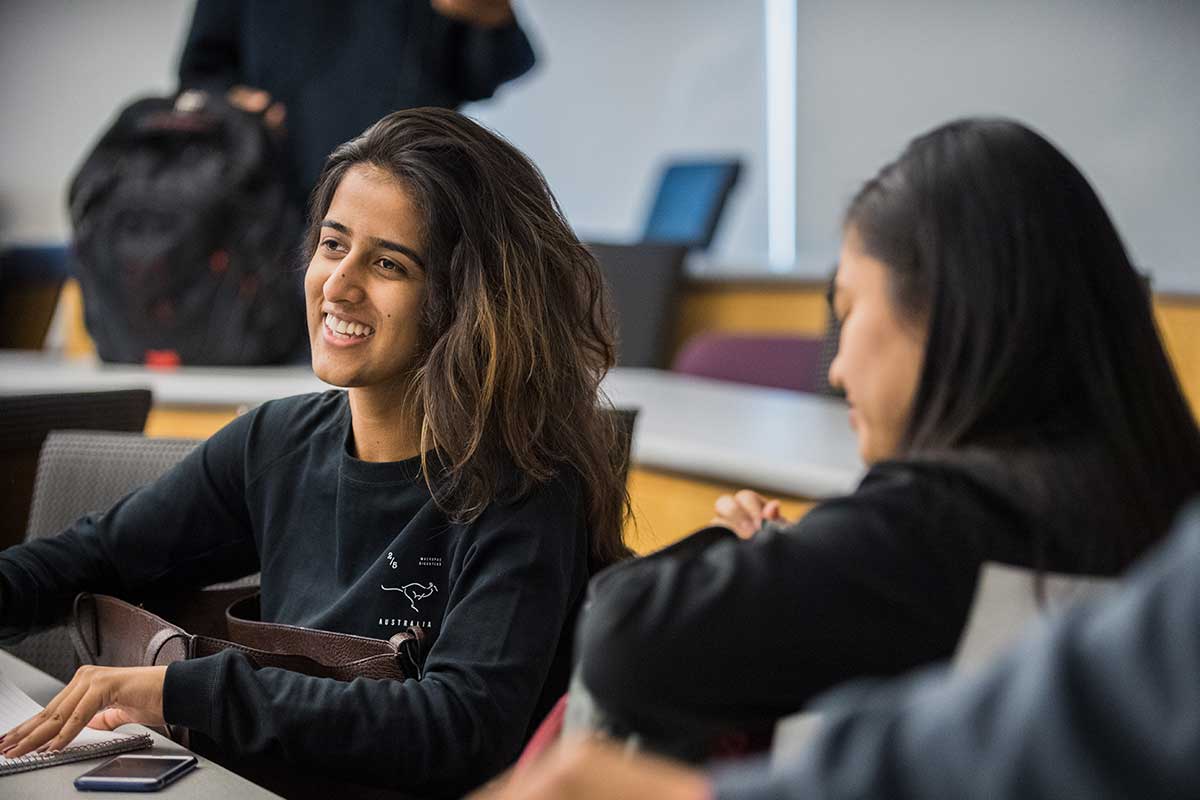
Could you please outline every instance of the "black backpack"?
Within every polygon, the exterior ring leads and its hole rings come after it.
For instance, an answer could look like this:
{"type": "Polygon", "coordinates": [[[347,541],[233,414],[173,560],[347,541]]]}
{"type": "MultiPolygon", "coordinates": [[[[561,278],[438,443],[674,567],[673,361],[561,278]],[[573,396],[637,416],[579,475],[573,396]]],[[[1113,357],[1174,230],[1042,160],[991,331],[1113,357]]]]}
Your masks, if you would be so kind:
{"type": "Polygon", "coordinates": [[[84,299],[86,324],[102,360],[129,363],[235,365],[278,363],[302,356],[307,342],[301,272],[296,257],[301,231],[299,212],[291,207],[275,144],[259,117],[234,108],[221,98],[186,91],[177,99],[143,98],[125,108],[83,163],[70,187],[69,204],[74,233],[74,256],[84,299]]]}

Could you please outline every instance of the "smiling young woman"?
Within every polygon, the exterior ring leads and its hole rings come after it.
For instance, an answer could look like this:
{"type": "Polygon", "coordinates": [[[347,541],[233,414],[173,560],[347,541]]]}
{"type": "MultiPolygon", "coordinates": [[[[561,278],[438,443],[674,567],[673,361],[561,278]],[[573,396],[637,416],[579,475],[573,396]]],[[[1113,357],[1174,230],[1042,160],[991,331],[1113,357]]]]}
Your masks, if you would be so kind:
{"type": "Polygon", "coordinates": [[[421,679],[334,681],[276,669],[255,670],[238,651],[143,670],[85,668],[41,715],[6,734],[0,747],[8,756],[64,744],[90,719],[105,728],[132,719],[181,725],[235,757],[264,756],[287,761],[298,775],[314,772],[421,793],[453,794],[485,781],[516,755],[530,725],[565,688],[575,612],[591,572],[628,555],[620,536],[628,502],[622,477],[623,451],[598,389],[614,353],[603,280],[597,263],[569,229],[537,168],[508,143],[454,111],[420,109],[392,114],[332,153],[312,199],[305,287],[313,369],[320,378],[345,390],[288,398],[257,407],[216,434],[171,472],[100,515],[81,519],[62,534],[0,553],[0,636],[14,638],[63,616],[75,592],[94,591],[138,598],[261,572],[262,619],[383,639],[414,625],[427,632],[421,679]]]}
{"type": "Polygon", "coordinates": [[[775,719],[800,709],[813,694],[852,677],[889,675],[951,656],[967,617],[980,565],[988,560],[1071,573],[1117,574],[1161,537],[1186,498],[1200,490],[1200,436],[1162,350],[1142,283],[1096,194],[1075,166],[1043,137],[1012,121],[978,119],[950,123],[919,138],[862,188],[849,207],[832,300],[842,330],[830,382],[844,389],[868,473],[854,494],[819,505],[795,525],[779,519],[778,504],[748,491],[718,500],[716,525],[648,558],[615,567],[595,578],[580,632],[578,687],[599,705],[595,723],[617,733],[637,732],[652,746],[689,758],[707,755],[714,737],[730,729],[768,729],[775,719]]]}

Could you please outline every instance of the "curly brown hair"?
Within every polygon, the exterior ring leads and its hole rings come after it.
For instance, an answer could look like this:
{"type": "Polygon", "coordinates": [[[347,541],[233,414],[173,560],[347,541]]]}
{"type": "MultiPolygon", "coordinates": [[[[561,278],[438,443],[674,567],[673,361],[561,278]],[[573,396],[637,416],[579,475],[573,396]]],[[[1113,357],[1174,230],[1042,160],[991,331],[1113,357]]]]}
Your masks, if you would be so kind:
{"type": "Polygon", "coordinates": [[[369,165],[384,170],[399,181],[422,216],[428,293],[420,325],[418,363],[407,388],[407,401],[421,418],[422,470],[435,499],[455,522],[470,523],[495,499],[518,497],[570,469],[576,473],[586,495],[592,567],[610,564],[631,554],[623,541],[623,526],[631,511],[624,478],[625,447],[599,384],[616,357],[607,287],[598,263],[574,234],[538,168],[506,140],[464,116],[446,109],[422,108],[392,113],[331,153],[312,195],[305,250],[310,259],[319,241],[319,228],[341,179],[354,165],[369,165]]]}

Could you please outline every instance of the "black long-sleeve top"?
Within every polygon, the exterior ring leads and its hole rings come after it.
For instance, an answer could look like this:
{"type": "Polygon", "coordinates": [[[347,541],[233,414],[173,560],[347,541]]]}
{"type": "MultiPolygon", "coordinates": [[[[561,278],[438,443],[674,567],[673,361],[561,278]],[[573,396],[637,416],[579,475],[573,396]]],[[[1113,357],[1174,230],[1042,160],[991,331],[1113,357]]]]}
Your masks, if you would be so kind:
{"type": "Polygon", "coordinates": [[[565,687],[568,643],[559,639],[587,584],[588,539],[581,485],[572,477],[551,481],[520,501],[492,503],[472,525],[452,524],[432,500],[419,470],[419,458],[393,463],[366,463],[349,455],[350,415],[345,392],[332,391],[266,403],[218,432],[161,479],[123,499],[105,514],[80,519],[67,532],[0,552],[0,638],[14,638],[65,617],[72,597],[79,591],[106,592],[135,600],[169,588],[196,587],[261,571],[261,614],[265,620],[385,639],[413,624],[428,632],[423,677],[408,681],[319,679],[279,669],[255,669],[235,651],[169,665],[164,688],[165,720],[201,732],[235,755],[270,755],[353,780],[433,793],[461,791],[493,775],[517,754],[543,694],[557,696],[565,687]]]}
{"type": "Polygon", "coordinates": [[[837,798],[1040,800],[1067,798],[1164,800],[1196,796],[1200,779],[1200,505],[1181,517],[1170,540],[1129,575],[1121,590],[1030,632],[1009,654],[979,676],[948,680],[937,670],[873,689],[850,687],[818,702],[831,707],[817,736],[800,757],[772,773],[765,761],[739,765],[716,775],[713,795],[721,800],[833,800],[837,798]]]}
{"type": "Polygon", "coordinates": [[[790,529],[765,530],[745,542],[723,528],[706,529],[650,557],[612,567],[595,577],[579,628],[578,653],[582,682],[615,729],[641,732],[653,743],[679,741],[680,732],[715,733],[729,727],[763,725],[802,708],[814,694],[853,677],[893,675],[952,655],[968,615],[980,564],[988,560],[1071,573],[1113,574],[1125,566],[1108,548],[1091,546],[1087,532],[1035,517],[966,471],[928,463],[891,462],[875,466],[852,495],[820,504],[790,529]]]}
{"type": "Polygon", "coordinates": [[[179,65],[180,88],[199,88],[220,93],[237,84],[266,90],[287,108],[284,143],[295,198],[301,205],[316,181],[326,157],[338,145],[357,135],[391,111],[424,106],[455,107],[492,96],[499,86],[529,71],[536,58],[527,37],[515,20],[494,29],[473,25],[438,14],[427,0],[303,0],[198,0],[179,65]]]}

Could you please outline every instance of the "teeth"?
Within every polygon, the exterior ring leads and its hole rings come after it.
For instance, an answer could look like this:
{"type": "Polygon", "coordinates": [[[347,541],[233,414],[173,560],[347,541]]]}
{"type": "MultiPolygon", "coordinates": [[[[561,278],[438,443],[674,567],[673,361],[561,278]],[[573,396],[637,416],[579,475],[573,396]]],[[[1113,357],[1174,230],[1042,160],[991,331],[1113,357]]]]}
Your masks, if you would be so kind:
{"type": "Polygon", "coordinates": [[[331,314],[325,314],[324,323],[326,327],[340,335],[363,337],[369,336],[374,333],[374,329],[370,326],[352,322],[338,318],[331,314]]]}

